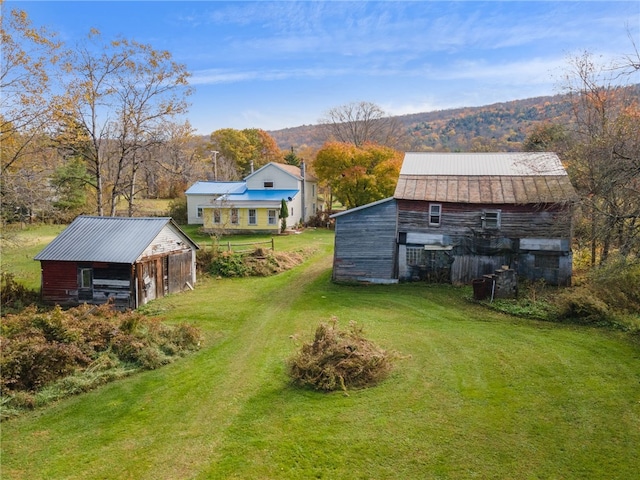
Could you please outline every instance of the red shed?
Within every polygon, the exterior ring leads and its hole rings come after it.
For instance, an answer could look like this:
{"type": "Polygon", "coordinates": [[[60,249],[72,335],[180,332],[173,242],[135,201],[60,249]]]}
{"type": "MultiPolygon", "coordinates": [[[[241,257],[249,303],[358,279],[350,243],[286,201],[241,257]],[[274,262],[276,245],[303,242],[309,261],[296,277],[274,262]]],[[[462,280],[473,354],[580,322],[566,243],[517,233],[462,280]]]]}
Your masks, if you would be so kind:
{"type": "Polygon", "coordinates": [[[196,280],[195,252],[199,248],[170,217],[138,218],[103,217],[79,216],[63,232],[35,257],[41,264],[41,295],[44,302],[70,306],[83,303],[100,304],[110,301],[122,309],[135,308],[159,297],[193,288],[196,280]]]}

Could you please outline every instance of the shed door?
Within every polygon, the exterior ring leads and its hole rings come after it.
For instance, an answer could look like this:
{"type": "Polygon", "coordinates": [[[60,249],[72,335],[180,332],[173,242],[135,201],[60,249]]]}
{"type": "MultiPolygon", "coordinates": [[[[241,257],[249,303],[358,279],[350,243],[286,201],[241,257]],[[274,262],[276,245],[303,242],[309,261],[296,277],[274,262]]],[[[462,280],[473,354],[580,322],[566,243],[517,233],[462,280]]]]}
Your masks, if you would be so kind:
{"type": "Polygon", "coordinates": [[[178,253],[169,256],[168,275],[169,293],[176,293],[185,290],[186,284],[187,282],[192,283],[192,254],[191,250],[186,252],[178,253]]]}
{"type": "Polygon", "coordinates": [[[143,270],[143,286],[144,298],[142,303],[145,304],[150,301],[156,298],[156,273],[155,262],[152,261],[144,263],[143,270]]]}

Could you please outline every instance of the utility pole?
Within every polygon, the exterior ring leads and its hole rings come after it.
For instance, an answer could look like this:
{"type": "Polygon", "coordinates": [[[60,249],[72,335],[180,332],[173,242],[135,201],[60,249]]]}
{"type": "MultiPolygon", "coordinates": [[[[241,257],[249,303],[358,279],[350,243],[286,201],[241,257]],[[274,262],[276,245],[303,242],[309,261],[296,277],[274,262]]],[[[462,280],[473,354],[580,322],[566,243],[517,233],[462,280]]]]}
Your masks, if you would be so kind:
{"type": "Polygon", "coordinates": [[[217,151],[212,151],[213,156],[214,170],[214,180],[216,181],[218,180],[217,167],[217,156],[219,152],[217,151]]]}

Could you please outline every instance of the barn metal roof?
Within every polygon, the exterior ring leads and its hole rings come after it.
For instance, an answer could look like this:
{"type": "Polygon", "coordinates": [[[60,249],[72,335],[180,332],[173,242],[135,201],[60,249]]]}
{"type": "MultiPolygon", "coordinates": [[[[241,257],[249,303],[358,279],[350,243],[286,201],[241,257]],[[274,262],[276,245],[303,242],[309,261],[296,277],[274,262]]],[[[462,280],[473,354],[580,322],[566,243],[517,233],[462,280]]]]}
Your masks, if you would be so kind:
{"type": "Polygon", "coordinates": [[[563,166],[555,153],[411,153],[406,153],[394,195],[396,199],[462,203],[515,204],[530,204],[566,202],[575,199],[575,191],[563,166]]]}
{"type": "Polygon", "coordinates": [[[79,216],[46,247],[36,256],[35,260],[55,261],[106,262],[133,264],[167,224],[195,248],[199,248],[177,225],[170,217],[105,217],[79,216]]]}

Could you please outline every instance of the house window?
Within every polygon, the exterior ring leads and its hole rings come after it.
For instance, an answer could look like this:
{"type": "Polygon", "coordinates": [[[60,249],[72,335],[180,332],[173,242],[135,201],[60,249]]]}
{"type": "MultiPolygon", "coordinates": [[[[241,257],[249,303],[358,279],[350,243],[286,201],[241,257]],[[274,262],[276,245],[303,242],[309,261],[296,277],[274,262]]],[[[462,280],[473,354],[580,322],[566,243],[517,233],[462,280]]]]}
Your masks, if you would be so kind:
{"type": "Polygon", "coordinates": [[[441,204],[429,204],[429,226],[440,226],[441,220],[441,204]]]}
{"type": "Polygon", "coordinates": [[[273,209],[269,209],[271,210],[268,210],[268,224],[271,225],[277,225],[277,211],[273,209]]]}
{"type": "Polygon", "coordinates": [[[232,208],[230,212],[230,220],[231,224],[236,225],[240,224],[239,223],[239,212],[237,208],[232,208]]]}
{"type": "Polygon", "coordinates": [[[264,181],[263,185],[265,189],[266,188],[273,188],[274,186],[274,182],[272,181],[264,181]]]}
{"type": "Polygon", "coordinates": [[[317,207],[316,203],[312,203],[312,215],[316,215],[317,211],[317,207]]]}
{"type": "Polygon", "coordinates": [[[203,214],[203,208],[201,207],[197,207],[196,217],[198,218],[202,218],[203,214]]]}
{"type": "Polygon", "coordinates": [[[220,225],[220,210],[219,210],[216,208],[213,212],[213,223],[216,225],[220,225]]]}
{"type": "Polygon", "coordinates": [[[251,225],[256,225],[257,223],[256,209],[249,209],[248,212],[248,224],[251,225]]]}
{"type": "Polygon", "coordinates": [[[487,211],[483,212],[482,219],[482,227],[486,229],[499,229],[501,222],[501,212],[498,210],[487,211]]]}

